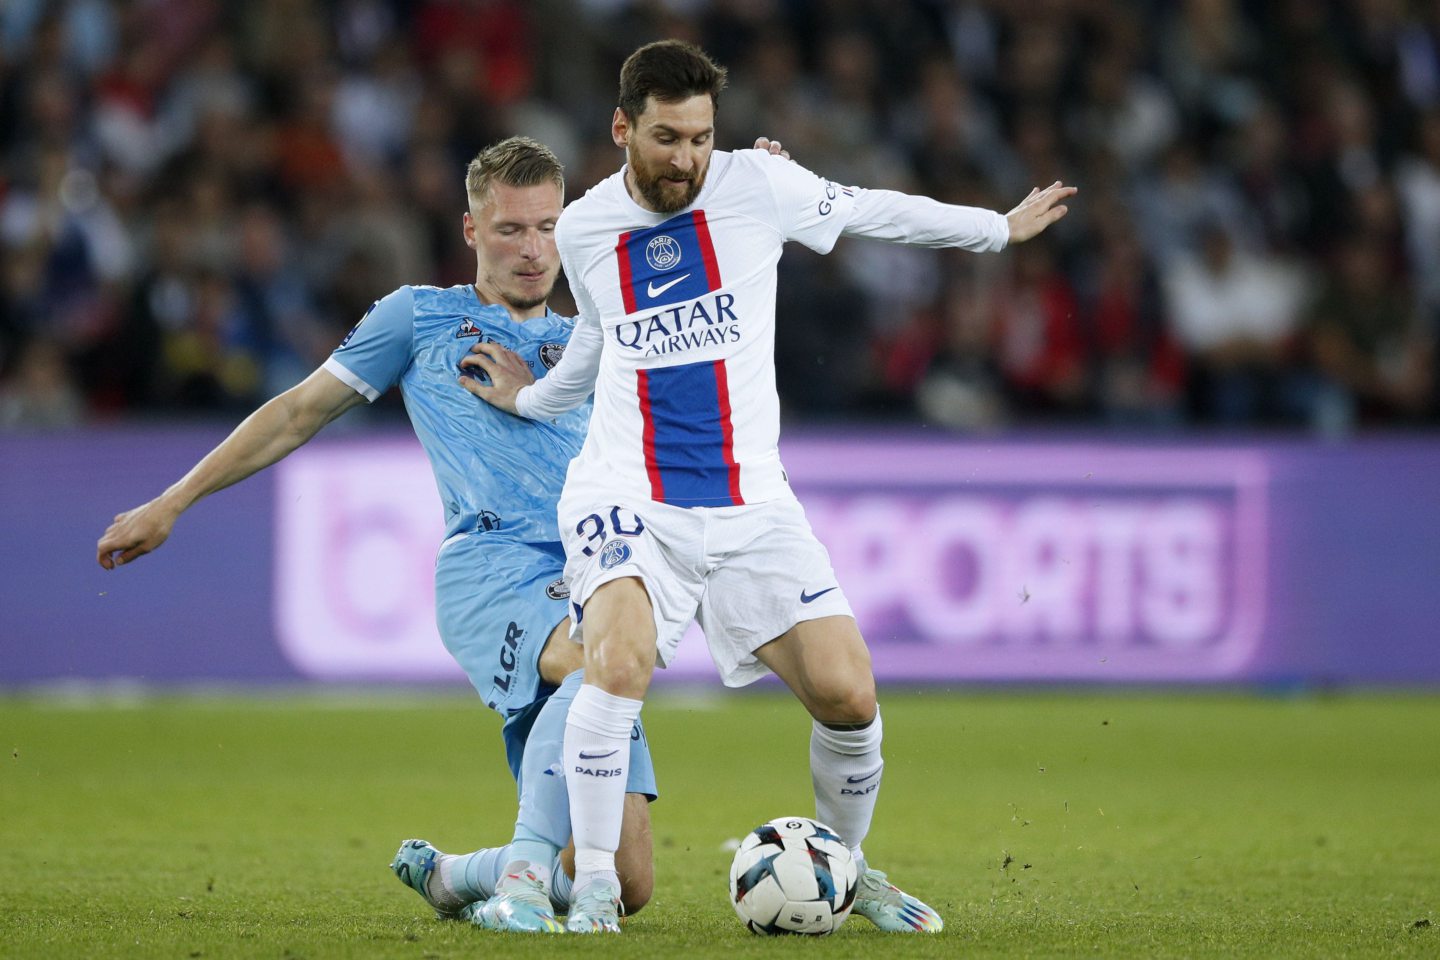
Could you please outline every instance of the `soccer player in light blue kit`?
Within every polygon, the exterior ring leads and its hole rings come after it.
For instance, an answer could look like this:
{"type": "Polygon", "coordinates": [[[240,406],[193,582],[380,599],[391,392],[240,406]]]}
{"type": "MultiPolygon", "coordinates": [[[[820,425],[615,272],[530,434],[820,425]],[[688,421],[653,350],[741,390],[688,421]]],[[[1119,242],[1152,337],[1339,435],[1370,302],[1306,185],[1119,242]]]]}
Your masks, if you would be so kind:
{"type": "MultiPolygon", "coordinates": [[[[436,609],[440,636],[488,706],[501,714],[507,759],[519,787],[519,811],[511,844],[463,855],[444,855],[422,839],[403,843],[391,868],[445,919],[463,919],[498,930],[560,932],[554,911],[568,906],[570,879],[560,853],[570,837],[569,808],[560,760],[566,714],[581,681],[582,647],[570,642],[562,554],[556,522],[556,504],[567,464],[580,448],[588,424],[589,406],[548,422],[517,419],[476,400],[458,385],[459,362],[477,341],[501,344],[522,356],[540,378],[561,356],[575,323],[545,306],[560,268],[553,233],[563,202],[563,169],[551,150],[527,138],[512,138],[482,151],[468,167],[464,237],[478,258],[476,284],[452,287],[404,286],[377,302],[326,362],[302,383],[267,402],[163,495],[117,517],[97,543],[97,560],[108,570],[159,548],[182,512],[200,499],[253,474],[292,452],[342,413],[399,385],[416,433],[429,456],[444,507],[448,531],[436,563],[436,609]]],[[[653,883],[648,805],[657,792],[644,732],[638,721],[632,731],[621,868],[624,906],[632,914],[648,901],[653,883]]]]}

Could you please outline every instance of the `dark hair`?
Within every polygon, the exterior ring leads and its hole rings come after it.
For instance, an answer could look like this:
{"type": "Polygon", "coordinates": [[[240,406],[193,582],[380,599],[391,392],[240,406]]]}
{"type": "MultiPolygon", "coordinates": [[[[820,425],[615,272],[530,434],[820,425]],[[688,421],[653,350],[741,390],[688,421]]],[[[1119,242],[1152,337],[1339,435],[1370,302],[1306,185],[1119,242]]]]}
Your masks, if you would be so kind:
{"type": "Polygon", "coordinates": [[[496,182],[515,187],[527,187],[552,182],[564,190],[563,166],[553,152],[547,147],[530,138],[515,136],[490,146],[479,153],[467,166],[466,187],[470,203],[477,207],[488,201],[491,185],[496,182]]]}
{"type": "Polygon", "coordinates": [[[713,105],[718,108],[719,94],[727,84],[727,70],[713,62],[698,46],[681,40],[662,40],[642,46],[629,56],[621,68],[618,106],[632,122],[642,113],[649,97],[664,102],[677,102],[696,95],[709,94],[713,105]]]}

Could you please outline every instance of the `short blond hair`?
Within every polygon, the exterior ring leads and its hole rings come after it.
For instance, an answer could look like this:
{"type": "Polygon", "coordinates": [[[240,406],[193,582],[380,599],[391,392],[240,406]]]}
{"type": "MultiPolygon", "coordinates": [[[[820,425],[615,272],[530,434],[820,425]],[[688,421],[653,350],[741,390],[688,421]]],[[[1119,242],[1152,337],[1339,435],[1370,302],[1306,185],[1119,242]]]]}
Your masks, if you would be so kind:
{"type": "Polygon", "coordinates": [[[514,136],[485,148],[468,164],[466,178],[467,195],[472,208],[482,207],[488,199],[492,185],[497,182],[513,187],[526,187],[552,182],[564,191],[564,170],[562,164],[550,148],[528,137],[514,136]]]}

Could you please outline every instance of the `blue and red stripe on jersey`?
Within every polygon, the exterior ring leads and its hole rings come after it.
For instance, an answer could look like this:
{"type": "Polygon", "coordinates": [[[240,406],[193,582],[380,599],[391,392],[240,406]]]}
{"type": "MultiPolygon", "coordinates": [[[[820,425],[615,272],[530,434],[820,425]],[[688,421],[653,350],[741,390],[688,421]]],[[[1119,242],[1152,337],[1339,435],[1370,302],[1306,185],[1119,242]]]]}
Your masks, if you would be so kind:
{"type": "Polygon", "coordinates": [[[645,463],[653,500],[685,507],[704,506],[711,507],[742,505],[738,464],[734,457],[730,399],[726,366],[724,359],[660,368],[637,370],[637,390],[643,422],[643,443],[645,463]]]}
{"type": "Polygon", "coordinates": [[[721,287],[720,271],[704,210],[694,210],[679,215],[653,228],[621,234],[616,246],[621,291],[627,315],[639,311],[695,299],[721,287]]]}

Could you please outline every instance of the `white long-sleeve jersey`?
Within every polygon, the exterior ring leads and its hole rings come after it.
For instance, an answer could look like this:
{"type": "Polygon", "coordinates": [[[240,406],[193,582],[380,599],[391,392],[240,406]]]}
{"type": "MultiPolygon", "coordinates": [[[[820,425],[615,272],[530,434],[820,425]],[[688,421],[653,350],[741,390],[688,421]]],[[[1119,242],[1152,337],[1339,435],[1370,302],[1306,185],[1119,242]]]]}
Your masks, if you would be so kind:
{"type": "Polygon", "coordinates": [[[625,187],[623,168],[565,209],[557,228],[559,255],[582,315],[563,358],[549,375],[517,396],[517,411],[534,419],[558,416],[596,394],[589,435],[567,474],[566,497],[583,490],[617,501],[651,499],[684,507],[741,505],[790,495],[778,453],[779,409],[773,358],[778,263],[785,242],[794,240],[827,254],[841,235],[978,251],[999,251],[1009,240],[1008,223],[1002,214],[897,193],[838,186],[783,158],[752,150],[714,153],[706,182],[693,205],[679,214],[656,214],[637,205],[625,187]]]}

